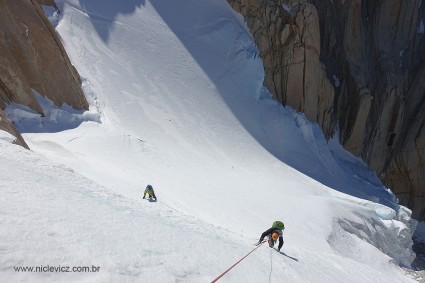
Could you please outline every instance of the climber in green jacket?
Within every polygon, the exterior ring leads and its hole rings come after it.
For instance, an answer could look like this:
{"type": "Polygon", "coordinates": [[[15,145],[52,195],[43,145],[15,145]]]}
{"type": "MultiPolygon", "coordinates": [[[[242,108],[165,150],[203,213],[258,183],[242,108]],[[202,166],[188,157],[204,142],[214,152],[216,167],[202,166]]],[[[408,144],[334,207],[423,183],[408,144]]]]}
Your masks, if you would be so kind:
{"type": "Polygon", "coordinates": [[[150,201],[153,198],[156,202],[157,198],[155,194],[152,186],[151,185],[147,185],[147,186],[144,192],[143,199],[145,199],[147,193],[148,194],[150,201]]]}
{"type": "Polygon", "coordinates": [[[279,239],[278,251],[280,252],[284,242],[283,239],[282,234],[283,236],[283,231],[285,228],[283,222],[279,221],[275,221],[270,229],[269,229],[262,233],[262,234],[257,244],[257,245],[261,244],[265,237],[268,236],[268,241],[269,247],[273,248],[275,243],[276,243],[277,239],[279,239]]]}

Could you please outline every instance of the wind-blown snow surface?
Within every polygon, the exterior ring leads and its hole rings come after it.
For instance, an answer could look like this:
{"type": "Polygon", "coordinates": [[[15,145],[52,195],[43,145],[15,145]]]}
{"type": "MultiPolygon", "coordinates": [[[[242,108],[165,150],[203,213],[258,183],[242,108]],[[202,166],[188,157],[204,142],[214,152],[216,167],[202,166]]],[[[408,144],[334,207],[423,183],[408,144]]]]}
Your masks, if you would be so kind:
{"type": "Polygon", "coordinates": [[[252,249],[260,234],[276,220],[285,222],[283,255],[262,246],[222,278],[222,282],[411,282],[397,265],[408,266],[412,259],[409,211],[395,203],[395,198],[361,162],[347,153],[333,140],[328,146],[318,127],[288,108],[283,108],[262,88],[263,68],[255,46],[241,18],[233,13],[225,0],[146,1],[142,0],[62,0],[56,1],[62,16],[57,28],[74,65],[87,81],[86,90],[92,101],[92,111],[87,115],[43,103],[66,119],[65,125],[73,125],[72,115],[76,115],[78,127],[66,130],[58,120],[16,113],[16,105],[9,109],[33,152],[26,151],[0,140],[1,177],[0,222],[0,273],[5,280],[117,282],[209,282],[252,249]],[[16,273],[13,266],[100,266],[98,273],[16,273]],[[153,203],[141,199],[144,187],[149,183],[155,187],[159,202],[153,203]],[[34,128],[34,122],[47,128],[44,134],[34,128]],[[100,124],[93,111],[102,116],[100,124]]]}

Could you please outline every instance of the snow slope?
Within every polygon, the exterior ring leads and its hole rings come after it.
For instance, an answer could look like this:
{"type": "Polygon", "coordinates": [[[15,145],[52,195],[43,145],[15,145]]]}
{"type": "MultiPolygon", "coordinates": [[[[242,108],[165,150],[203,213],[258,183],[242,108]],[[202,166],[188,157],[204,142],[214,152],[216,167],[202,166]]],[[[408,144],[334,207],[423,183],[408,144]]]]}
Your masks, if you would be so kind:
{"type": "Polygon", "coordinates": [[[227,282],[411,282],[397,265],[408,266],[412,259],[409,210],[397,205],[394,197],[360,161],[344,151],[334,140],[327,144],[318,127],[290,109],[279,105],[262,86],[263,72],[261,59],[241,17],[235,14],[224,0],[182,1],[108,0],[56,0],[62,16],[57,26],[69,56],[83,78],[85,91],[91,103],[91,112],[81,113],[66,106],[58,107],[39,97],[50,114],[41,118],[18,105],[11,105],[6,111],[21,131],[33,152],[28,152],[0,140],[1,176],[1,243],[0,273],[8,280],[115,282],[202,282],[211,280],[251,250],[259,235],[278,219],[285,222],[283,255],[263,246],[220,280],[227,282]],[[13,266],[48,265],[96,265],[101,268],[99,273],[13,273],[13,266]],[[159,202],[151,203],[141,199],[144,187],[149,183],[155,187],[159,202]],[[24,181],[16,187],[17,179],[24,181]]]}

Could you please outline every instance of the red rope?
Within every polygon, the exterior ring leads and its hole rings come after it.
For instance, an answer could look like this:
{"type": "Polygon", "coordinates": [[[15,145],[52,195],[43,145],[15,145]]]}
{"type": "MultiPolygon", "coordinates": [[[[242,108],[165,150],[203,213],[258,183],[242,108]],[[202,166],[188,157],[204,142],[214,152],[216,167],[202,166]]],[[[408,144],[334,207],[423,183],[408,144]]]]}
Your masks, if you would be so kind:
{"type": "Polygon", "coordinates": [[[211,282],[211,283],[215,283],[216,282],[228,272],[234,267],[238,264],[244,259],[248,256],[263,244],[266,240],[263,240],[259,245],[246,255],[237,262],[230,267],[220,275],[212,281],[211,282]]]}

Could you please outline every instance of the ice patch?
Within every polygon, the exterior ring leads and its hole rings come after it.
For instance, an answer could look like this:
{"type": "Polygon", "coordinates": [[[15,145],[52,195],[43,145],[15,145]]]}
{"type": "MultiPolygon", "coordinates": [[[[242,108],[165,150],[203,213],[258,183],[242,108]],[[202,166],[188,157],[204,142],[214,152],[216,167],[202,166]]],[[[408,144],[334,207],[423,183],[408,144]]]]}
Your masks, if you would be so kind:
{"type": "Polygon", "coordinates": [[[26,106],[14,103],[10,104],[5,110],[7,115],[21,133],[57,132],[75,128],[83,122],[90,121],[101,122],[100,115],[96,107],[91,106],[89,111],[75,109],[68,105],[64,104],[60,107],[58,107],[50,100],[42,96],[33,89],[33,94],[42,109],[44,116],[26,106]]]}
{"type": "Polygon", "coordinates": [[[392,258],[395,263],[403,267],[409,267],[414,259],[415,255],[411,248],[413,243],[411,232],[415,222],[406,219],[407,213],[402,209],[401,214],[397,215],[391,220],[382,220],[372,215],[368,216],[355,212],[357,218],[353,219],[335,219],[334,228],[332,233],[328,238],[328,242],[333,249],[339,254],[345,257],[351,258],[360,262],[366,262],[372,266],[375,264],[373,259],[369,256],[374,253],[373,247],[367,247],[366,243],[373,245],[375,247],[392,258]],[[371,249],[366,257],[357,251],[367,249],[371,249]],[[347,238],[350,238],[349,245],[347,245],[347,238]]]}
{"type": "Polygon", "coordinates": [[[60,20],[60,11],[50,6],[42,5],[41,5],[46,16],[49,20],[52,26],[55,28],[58,24],[60,20]]]}
{"type": "Polygon", "coordinates": [[[101,103],[96,94],[92,89],[91,84],[87,79],[82,79],[82,88],[86,98],[89,104],[89,113],[86,113],[86,115],[90,115],[90,114],[94,115],[91,120],[99,122],[101,122],[102,114],[102,107],[101,103]]]}
{"type": "Polygon", "coordinates": [[[396,213],[394,209],[387,207],[388,206],[379,205],[376,209],[375,207],[375,211],[378,217],[383,220],[390,220],[395,218],[396,217],[396,213]]]}

